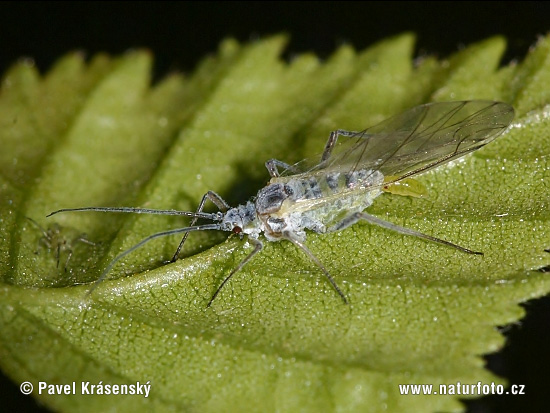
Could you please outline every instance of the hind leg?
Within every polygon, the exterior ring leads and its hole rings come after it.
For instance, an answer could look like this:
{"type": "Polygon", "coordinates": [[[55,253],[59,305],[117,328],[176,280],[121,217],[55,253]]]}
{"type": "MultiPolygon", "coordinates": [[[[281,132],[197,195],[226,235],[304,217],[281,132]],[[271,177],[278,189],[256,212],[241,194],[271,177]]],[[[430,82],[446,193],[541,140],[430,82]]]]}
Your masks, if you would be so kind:
{"type": "Polygon", "coordinates": [[[466,253],[480,255],[484,254],[481,252],[477,252],[447,241],[410,229],[388,222],[364,212],[358,212],[348,216],[341,221],[330,228],[329,228],[327,232],[332,232],[341,230],[356,223],[361,220],[364,220],[368,222],[393,231],[406,235],[414,236],[425,239],[430,241],[449,246],[466,253]]]}

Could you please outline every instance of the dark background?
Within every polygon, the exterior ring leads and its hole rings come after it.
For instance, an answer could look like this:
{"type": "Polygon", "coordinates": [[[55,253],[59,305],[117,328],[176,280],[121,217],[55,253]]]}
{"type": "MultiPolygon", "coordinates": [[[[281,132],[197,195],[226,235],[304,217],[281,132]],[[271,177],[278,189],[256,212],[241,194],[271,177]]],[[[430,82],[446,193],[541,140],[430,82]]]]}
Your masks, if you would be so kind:
{"type": "MultiPolygon", "coordinates": [[[[0,73],[21,57],[31,57],[42,72],[46,71],[58,57],[72,50],[83,50],[90,56],[102,50],[115,55],[132,48],[147,47],[155,56],[155,76],[159,78],[171,71],[191,72],[204,54],[215,52],[220,41],[229,35],[245,41],[275,33],[286,32],[292,36],[285,58],[310,50],[326,58],[341,43],[349,43],[361,50],[386,37],[411,30],[417,34],[417,54],[431,54],[444,57],[473,42],[498,34],[504,35],[510,43],[502,64],[522,59],[538,37],[550,31],[550,2],[359,2],[262,2],[0,2],[0,73]]],[[[550,387],[550,298],[531,301],[524,305],[528,314],[521,322],[503,329],[508,342],[501,352],[486,357],[489,368],[497,374],[506,377],[513,384],[525,384],[526,396],[490,396],[467,403],[469,412],[548,411],[550,387]]],[[[40,410],[31,397],[21,395],[19,387],[0,375],[0,401],[2,407],[17,406],[18,412],[40,410]]]]}

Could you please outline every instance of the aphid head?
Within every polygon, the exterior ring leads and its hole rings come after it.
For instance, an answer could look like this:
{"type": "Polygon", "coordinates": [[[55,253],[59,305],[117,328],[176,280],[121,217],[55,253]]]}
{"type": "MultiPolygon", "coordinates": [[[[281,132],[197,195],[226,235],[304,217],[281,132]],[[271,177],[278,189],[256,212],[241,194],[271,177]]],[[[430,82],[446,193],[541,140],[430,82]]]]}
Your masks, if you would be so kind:
{"type": "Polygon", "coordinates": [[[245,233],[249,235],[255,227],[254,222],[256,217],[254,205],[251,201],[243,205],[229,209],[224,216],[221,225],[221,229],[225,231],[232,232],[241,236],[245,233]]]}

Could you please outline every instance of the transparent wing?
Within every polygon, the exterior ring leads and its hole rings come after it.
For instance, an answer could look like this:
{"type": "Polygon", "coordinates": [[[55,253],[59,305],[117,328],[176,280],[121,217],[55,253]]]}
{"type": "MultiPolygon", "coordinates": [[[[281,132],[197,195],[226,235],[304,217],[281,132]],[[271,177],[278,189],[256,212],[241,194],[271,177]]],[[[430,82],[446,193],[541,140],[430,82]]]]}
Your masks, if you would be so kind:
{"type": "Polygon", "coordinates": [[[283,171],[282,176],[294,175],[298,173],[308,174],[334,172],[351,172],[355,170],[378,170],[385,176],[397,176],[397,180],[420,173],[480,148],[494,139],[508,127],[514,116],[514,109],[506,103],[479,100],[475,101],[441,102],[418,106],[361,132],[348,132],[342,131],[328,158],[321,163],[321,156],[316,160],[305,160],[283,171]]]}

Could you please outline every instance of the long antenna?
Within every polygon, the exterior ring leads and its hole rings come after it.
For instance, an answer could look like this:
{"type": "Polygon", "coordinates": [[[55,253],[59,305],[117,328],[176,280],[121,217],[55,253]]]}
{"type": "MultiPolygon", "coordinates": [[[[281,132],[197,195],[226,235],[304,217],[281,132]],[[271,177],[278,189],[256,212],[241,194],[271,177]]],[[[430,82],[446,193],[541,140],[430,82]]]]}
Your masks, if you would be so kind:
{"type": "Polygon", "coordinates": [[[114,258],[104,270],[99,278],[94,283],[87,293],[86,296],[90,295],[104,279],[117,262],[127,255],[131,253],[142,246],[146,243],[154,239],[175,234],[193,232],[191,231],[214,230],[221,230],[220,224],[204,224],[206,225],[193,226],[174,229],[153,234],[149,236],[120,254],[114,258]]]}
{"type": "Polygon", "coordinates": [[[56,210],[45,217],[49,217],[59,213],[72,212],[92,211],[99,212],[110,212],[129,213],[146,214],[169,215],[183,216],[206,219],[214,221],[221,221],[223,218],[223,213],[220,212],[216,213],[194,212],[174,210],[165,210],[141,208],[125,207],[86,207],[82,208],[71,208],[56,210]]]}

